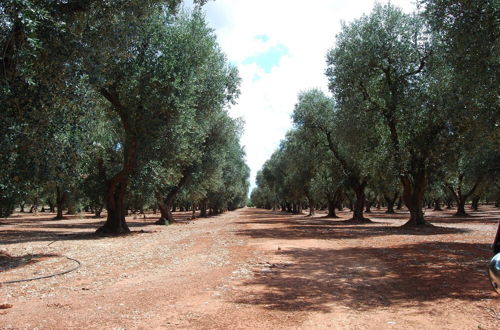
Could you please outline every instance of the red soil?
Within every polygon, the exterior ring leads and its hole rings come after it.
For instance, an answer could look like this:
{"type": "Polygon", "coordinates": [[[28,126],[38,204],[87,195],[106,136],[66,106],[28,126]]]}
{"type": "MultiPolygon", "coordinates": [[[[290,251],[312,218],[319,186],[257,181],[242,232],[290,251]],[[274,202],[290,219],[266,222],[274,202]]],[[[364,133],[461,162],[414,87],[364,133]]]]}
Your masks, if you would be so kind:
{"type": "Polygon", "coordinates": [[[0,288],[0,305],[13,305],[0,311],[0,328],[214,328],[237,329],[325,328],[368,329],[388,328],[469,329],[497,329],[500,325],[500,296],[493,292],[488,281],[486,265],[491,256],[491,245],[500,215],[500,209],[482,205],[481,210],[466,218],[453,217],[451,211],[428,212],[428,219],[437,227],[420,229],[400,228],[408,214],[385,215],[381,210],[370,214],[373,224],[345,224],[350,213],[339,211],[340,219],[326,219],[323,213],[313,217],[252,209],[244,209],[211,218],[190,221],[187,214],[174,214],[182,223],[164,227],[153,226],[154,216],[128,218],[133,234],[119,237],[100,237],[92,234],[102,221],[83,215],[57,221],[51,220],[52,214],[33,216],[23,214],[0,220],[0,282],[50,275],[77,267],[77,260],[83,266],[67,274],[34,281],[3,284],[0,288]]]}

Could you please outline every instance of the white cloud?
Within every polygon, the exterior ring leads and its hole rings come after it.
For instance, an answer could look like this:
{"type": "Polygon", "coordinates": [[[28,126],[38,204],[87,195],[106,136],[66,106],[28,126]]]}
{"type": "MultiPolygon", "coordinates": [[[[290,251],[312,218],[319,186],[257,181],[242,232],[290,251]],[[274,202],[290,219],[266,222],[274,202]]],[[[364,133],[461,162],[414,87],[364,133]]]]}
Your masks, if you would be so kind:
{"type": "MultiPolygon", "coordinates": [[[[220,45],[230,61],[237,63],[242,78],[241,95],[237,105],[230,110],[231,115],[242,118],[246,121],[245,131],[242,141],[246,148],[247,160],[252,172],[252,184],[256,173],[276,148],[284,137],[287,130],[291,128],[290,114],[292,113],[298,91],[317,87],[327,91],[327,80],[324,73],[326,67],[325,60],[326,52],[334,46],[335,36],[340,30],[342,21],[348,22],[370,12],[376,0],[347,1],[343,0],[316,0],[302,1],[280,0],[217,0],[208,2],[204,7],[209,23],[216,31],[220,45]],[[268,73],[254,63],[243,64],[245,59],[262,53],[271,47],[280,44],[288,48],[288,54],[268,73]],[[257,38],[258,35],[266,35],[270,40],[265,42],[257,38]]],[[[414,0],[394,0],[390,2],[402,8],[407,12],[414,10],[414,0]]]]}

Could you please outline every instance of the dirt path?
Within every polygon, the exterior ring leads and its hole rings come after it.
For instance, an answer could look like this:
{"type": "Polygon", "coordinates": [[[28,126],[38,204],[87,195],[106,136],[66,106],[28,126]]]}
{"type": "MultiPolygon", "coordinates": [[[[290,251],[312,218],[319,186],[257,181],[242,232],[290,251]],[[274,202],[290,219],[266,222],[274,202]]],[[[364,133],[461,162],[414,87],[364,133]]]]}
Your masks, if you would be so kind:
{"type": "Polygon", "coordinates": [[[340,212],[342,219],[296,216],[261,210],[246,209],[166,227],[152,226],[152,219],[129,219],[134,235],[114,238],[99,238],[92,234],[100,221],[88,218],[53,221],[48,217],[14,217],[0,222],[0,282],[55,273],[74,267],[75,262],[64,257],[80,260],[82,267],[65,275],[29,282],[5,284],[0,288],[0,304],[13,304],[12,308],[0,310],[0,328],[99,328],[106,329],[129,328],[212,328],[237,329],[342,328],[371,329],[375,328],[494,329],[500,327],[500,301],[490,288],[484,265],[490,259],[489,245],[494,234],[500,210],[491,208],[470,218],[458,219],[445,212],[431,214],[431,220],[440,227],[418,231],[398,228],[406,215],[387,216],[379,211],[372,215],[376,223],[367,225],[349,225],[343,222],[349,213],[340,212]]]}

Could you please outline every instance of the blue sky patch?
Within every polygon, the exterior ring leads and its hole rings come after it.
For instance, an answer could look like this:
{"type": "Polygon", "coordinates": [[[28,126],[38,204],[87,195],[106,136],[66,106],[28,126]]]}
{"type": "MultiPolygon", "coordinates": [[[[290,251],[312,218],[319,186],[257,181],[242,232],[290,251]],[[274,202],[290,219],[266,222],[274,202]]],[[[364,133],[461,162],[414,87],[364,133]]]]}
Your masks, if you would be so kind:
{"type": "Polygon", "coordinates": [[[259,40],[265,43],[269,41],[271,39],[266,35],[258,35],[254,38],[257,40],[259,40]]]}
{"type": "Polygon", "coordinates": [[[282,44],[277,44],[264,52],[260,54],[246,58],[242,63],[245,64],[250,64],[254,63],[263,69],[266,73],[270,73],[273,67],[278,65],[282,57],[288,55],[289,51],[287,47],[282,44]]]}

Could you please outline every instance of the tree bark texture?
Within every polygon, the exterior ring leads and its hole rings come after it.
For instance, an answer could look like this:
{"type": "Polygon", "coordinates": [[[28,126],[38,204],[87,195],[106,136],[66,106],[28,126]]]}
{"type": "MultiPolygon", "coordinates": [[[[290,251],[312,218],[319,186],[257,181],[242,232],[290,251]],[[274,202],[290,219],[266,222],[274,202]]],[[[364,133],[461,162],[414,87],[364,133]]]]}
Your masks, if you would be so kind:
{"type": "Polygon", "coordinates": [[[339,218],[336,214],[335,208],[339,206],[342,196],[342,189],[338,188],[333,195],[329,194],[328,199],[328,212],[327,217],[335,218],[339,218]]]}
{"type": "Polygon", "coordinates": [[[103,226],[99,228],[96,232],[100,234],[109,234],[114,235],[128,233],[130,230],[125,219],[126,214],[125,199],[126,191],[128,183],[128,174],[123,170],[108,181],[106,185],[106,195],[107,219],[103,226]]]}
{"type": "Polygon", "coordinates": [[[442,208],[440,207],[440,203],[439,199],[434,199],[433,201],[434,205],[434,209],[432,210],[437,211],[442,211],[442,208]]]}
{"type": "MultiPolygon", "coordinates": [[[[124,154],[122,170],[106,181],[106,186],[105,201],[108,212],[106,221],[101,227],[97,229],[96,233],[101,234],[109,234],[113,235],[124,234],[130,232],[127,224],[125,218],[127,214],[126,193],[130,174],[136,169],[137,163],[138,137],[138,125],[137,120],[130,119],[130,111],[122,104],[118,95],[116,84],[107,89],[101,89],[101,95],[109,101],[120,118],[125,135],[125,140],[123,146],[124,150],[124,154]]],[[[142,110],[138,109],[139,113],[142,110]]]]}
{"type": "Polygon", "coordinates": [[[63,214],[63,209],[65,201],[65,194],[59,186],[56,186],[56,203],[57,213],[55,218],[53,219],[57,220],[64,219],[63,214]]]}
{"type": "Polygon", "coordinates": [[[476,212],[479,210],[479,206],[480,196],[475,196],[472,198],[471,209],[476,212]]]}
{"type": "Polygon", "coordinates": [[[161,214],[160,219],[154,224],[161,225],[165,225],[173,223],[174,219],[172,213],[173,206],[177,195],[185,184],[187,183],[190,177],[191,173],[191,168],[189,167],[184,169],[182,178],[177,185],[172,189],[170,191],[164,199],[163,201],[159,200],[159,206],[161,214]]]}
{"type": "Polygon", "coordinates": [[[101,214],[104,206],[102,203],[100,206],[96,208],[94,214],[94,218],[101,218],[101,214]]]}
{"type": "Polygon", "coordinates": [[[457,210],[454,216],[468,216],[465,210],[465,205],[468,198],[474,193],[478,186],[478,183],[475,183],[468,193],[464,193],[462,190],[462,186],[464,177],[464,173],[460,173],[458,179],[458,184],[455,190],[451,185],[447,184],[446,186],[452,194],[457,204],[457,210]]]}
{"type": "Polygon", "coordinates": [[[208,198],[204,198],[200,203],[200,217],[206,217],[207,215],[208,202],[208,198]]]}
{"type": "Polygon", "coordinates": [[[403,209],[402,208],[403,201],[401,197],[398,199],[398,200],[396,209],[399,210],[403,209]]]}
{"type": "Polygon", "coordinates": [[[352,220],[362,222],[371,222],[369,219],[365,218],[363,214],[365,201],[365,189],[367,184],[366,180],[361,182],[357,182],[353,188],[353,189],[355,193],[356,199],[354,202],[353,211],[353,215],[352,220]]]}
{"type": "Polygon", "coordinates": [[[309,207],[309,216],[314,216],[316,213],[315,203],[313,199],[308,197],[309,207]]]}
{"type": "Polygon", "coordinates": [[[402,198],[405,204],[410,212],[410,220],[404,225],[413,226],[423,226],[429,224],[424,220],[424,215],[422,210],[424,202],[424,195],[427,184],[425,170],[421,169],[413,175],[407,174],[400,176],[400,179],[403,186],[403,193],[402,198]]]}
{"type": "Polygon", "coordinates": [[[389,214],[393,214],[395,213],[394,208],[395,203],[398,197],[398,193],[395,193],[393,198],[386,194],[384,194],[384,198],[387,204],[387,210],[385,213],[389,214]]]}
{"type": "Polygon", "coordinates": [[[365,203],[365,213],[371,213],[371,208],[373,204],[373,202],[369,200],[366,200],[365,203]]]}

